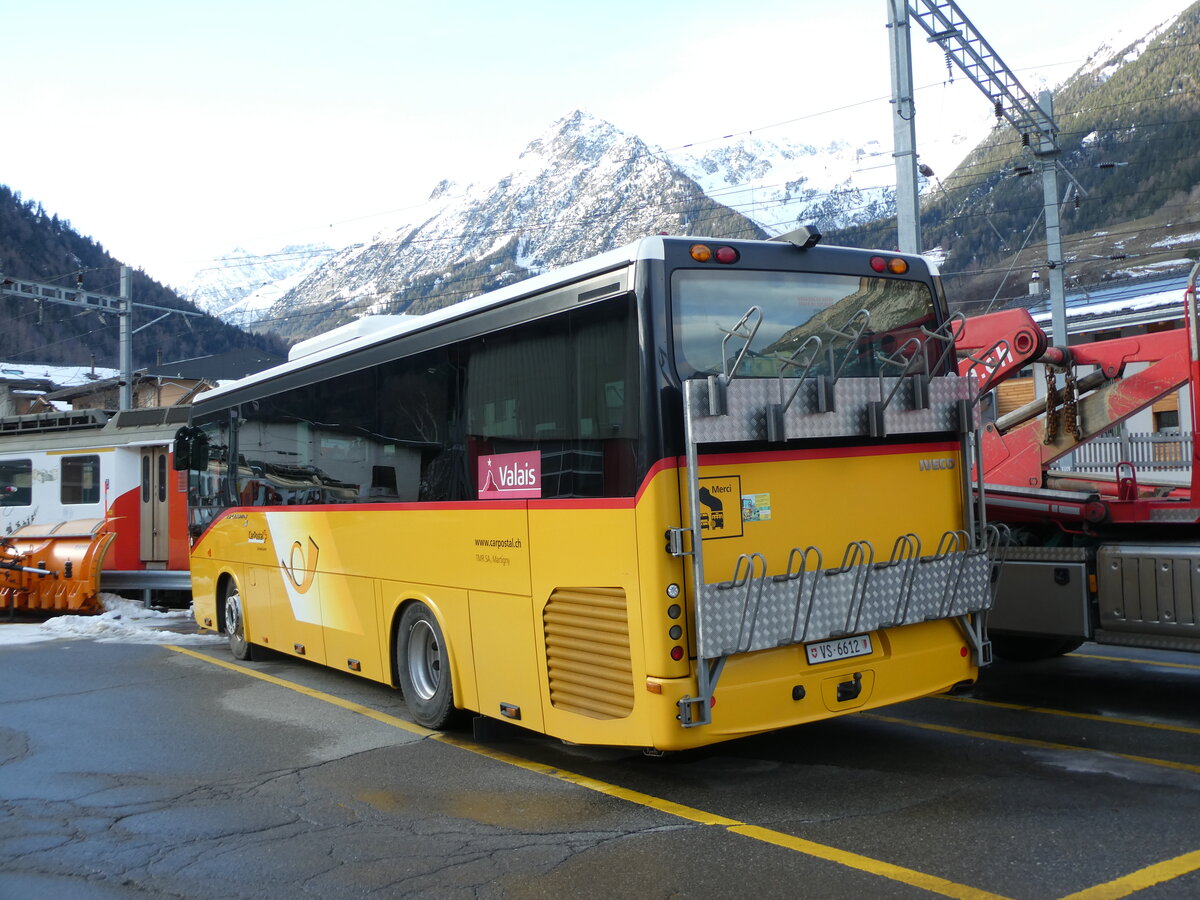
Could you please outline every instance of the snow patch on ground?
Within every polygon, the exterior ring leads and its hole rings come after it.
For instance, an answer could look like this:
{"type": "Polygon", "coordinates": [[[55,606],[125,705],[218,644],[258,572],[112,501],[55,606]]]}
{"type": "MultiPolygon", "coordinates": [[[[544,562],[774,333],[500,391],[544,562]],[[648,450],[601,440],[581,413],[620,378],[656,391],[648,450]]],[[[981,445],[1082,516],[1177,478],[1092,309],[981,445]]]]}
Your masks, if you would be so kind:
{"type": "Polygon", "coordinates": [[[1186,258],[1178,258],[1154,263],[1134,266],[1112,272],[1115,277],[1144,277],[1148,275],[1157,274],[1186,266],[1191,261],[1186,258]]]}
{"type": "Polygon", "coordinates": [[[214,634],[183,633],[173,628],[189,627],[192,619],[191,610],[158,611],[144,607],[142,603],[111,594],[101,593],[100,598],[105,611],[98,615],[61,614],[40,623],[6,623],[0,620],[0,646],[37,643],[51,640],[72,639],[92,639],[100,642],[119,643],[195,645],[223,643],[225,638],[214,634]]]}
{"type": "Polygon", "coordinates": [[[1158,248],[1168,248],[1187,243],[1195,243],[1200,242],[1200,232],[1193,232],[1187,234],[1177,235],[1163,239],[1152,244],[1151,247],[1158,248]]]}

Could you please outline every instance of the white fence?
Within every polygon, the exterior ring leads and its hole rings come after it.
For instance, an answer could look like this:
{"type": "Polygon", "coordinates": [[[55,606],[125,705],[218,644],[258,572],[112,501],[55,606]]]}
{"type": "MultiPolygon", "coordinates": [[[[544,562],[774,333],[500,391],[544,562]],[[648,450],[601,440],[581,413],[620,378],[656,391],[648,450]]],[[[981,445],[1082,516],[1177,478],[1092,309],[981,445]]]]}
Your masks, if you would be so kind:
{"type": "MultiPolygon", "coordinates": [[[[1096,472],[1113,471],[1119,462],[1131,462],[1137,472],[1173,472],[1190,470],[1191,466],[1193,438],[1191,434],[1146,433],[1132,433],[1118,436],[1096,438],[1075,448],[1073,452],[1073,463],[1069,468],[1073,471],[1096,472]]],[[[1055,463],[1055,468],[1068,468],[1060,463],[1055,463]]]]}

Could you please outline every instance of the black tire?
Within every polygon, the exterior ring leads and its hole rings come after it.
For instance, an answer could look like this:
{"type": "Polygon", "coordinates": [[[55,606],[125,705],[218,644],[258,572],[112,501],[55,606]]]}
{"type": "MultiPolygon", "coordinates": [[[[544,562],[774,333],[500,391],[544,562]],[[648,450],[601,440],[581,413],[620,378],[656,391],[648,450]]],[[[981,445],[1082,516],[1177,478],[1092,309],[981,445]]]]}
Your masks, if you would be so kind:
{"type": "Polygon", "coordinates": [[[1082,645],[1083,639],[1021,635],[994,635],[990,636],[994,654],[1008,661],[1027,662],[1050,659],[1070,653],[1082,645]]]}
{"type": "Polygon", "coordinates": [[[414,602],[405,608],[399,621],[395,652],[397,674],[407,707],[416,723],[431,729],[441,729],[449,723],[455,714],[448,650],[440,625],[428,606],[420,602],[414,602]]]}
{"type": "Polygon", "coordinates": [[[246,638],[244,612],[239,589],[235,581],[231,579],[226,584],[222,600],[225,630],[227,635],[230,651],[234,658],[241,660],[254,660],[254,647],[246,638]]]}

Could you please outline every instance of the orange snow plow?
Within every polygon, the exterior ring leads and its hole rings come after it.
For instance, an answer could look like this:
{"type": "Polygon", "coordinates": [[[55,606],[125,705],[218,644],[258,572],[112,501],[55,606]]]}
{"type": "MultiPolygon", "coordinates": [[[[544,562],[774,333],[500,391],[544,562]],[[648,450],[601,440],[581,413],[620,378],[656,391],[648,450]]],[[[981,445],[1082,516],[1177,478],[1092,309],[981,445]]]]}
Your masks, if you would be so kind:
{"type": "Polygon", "coordinates": [[[116,535],[102,530],[107,520],[99,518],[75,520],[48,525],[27,525],[0,539],[0,609],[89,613],[100,611],[99,592],[100,575],[106,555],[116,535]]]}

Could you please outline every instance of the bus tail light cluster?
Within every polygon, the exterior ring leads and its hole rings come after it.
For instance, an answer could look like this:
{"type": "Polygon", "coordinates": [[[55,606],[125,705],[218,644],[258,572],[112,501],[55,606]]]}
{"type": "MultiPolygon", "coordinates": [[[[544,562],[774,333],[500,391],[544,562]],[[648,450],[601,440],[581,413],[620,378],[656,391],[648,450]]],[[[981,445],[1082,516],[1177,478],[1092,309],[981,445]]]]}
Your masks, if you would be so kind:
{"type": "Polygon", "coordinates": [[[728,245],[718,246],[715,249],[705,244],[693,244],[690,249],[690,255],[693,260],[703,263],[715,262],[722,264],[729,264],[736,263],[740,258],[740,253],[734,248],[728,245]]]}
{"type": "Polygon", "coordinates": [[[892,274],[899,275],[907,273],[909,269],[909,265],[907,261],[898,257],[892,257],[888,258],[877,256],[871,258],[869,262],[871,268],[875,271],[881,273],[887,272],[892,274]]]}
{"type": "MultiPolygon", "coordinates": [[[[672,603],[667,610],[667,616],[675,622],[669,627],[668,634],[671,641],[676,642],[683,638],[683,627],[678,621],[682,615],[682,606],[678,603],[672,603]]],[[[668,651],[673,661],[680,661],[684,658],[685,652],[684,647],[677,643],[668,651]]],[[[679,587],[672,583],[667,590],[668,596],[673,599],[679,596],[679,587]]]]}

